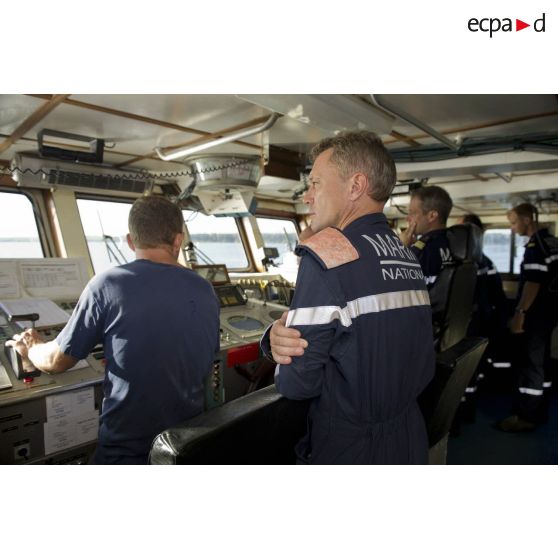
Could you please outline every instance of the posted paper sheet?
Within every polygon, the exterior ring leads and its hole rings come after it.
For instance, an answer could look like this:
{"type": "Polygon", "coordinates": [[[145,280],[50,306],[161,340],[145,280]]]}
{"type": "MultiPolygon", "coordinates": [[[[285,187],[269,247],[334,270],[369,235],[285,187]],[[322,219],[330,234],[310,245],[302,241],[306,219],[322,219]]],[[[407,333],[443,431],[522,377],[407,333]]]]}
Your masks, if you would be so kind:
{"type": "Polygon", "coordinates": [[[99,418],[98,411],[94,407],[94,387],[89,387],[81,389],[46,397],[47,421],[44,425],[45,456],[71,447],[93,441],[97,438],[99,418]]]}

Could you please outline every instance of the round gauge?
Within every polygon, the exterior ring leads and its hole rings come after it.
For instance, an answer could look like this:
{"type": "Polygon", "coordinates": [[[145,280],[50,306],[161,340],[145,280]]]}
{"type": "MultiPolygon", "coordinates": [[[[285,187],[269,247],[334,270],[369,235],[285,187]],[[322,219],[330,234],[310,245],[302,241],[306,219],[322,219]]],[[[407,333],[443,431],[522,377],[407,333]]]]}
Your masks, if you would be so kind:
{"type": "Polygon", "coordinates": [[[229,317],[227,321],[229,325],[240,330],[247,331],[252,331],[259,330],[264,328],[264,324],[260,321],[250,317],[237,315],[229,317]]]}

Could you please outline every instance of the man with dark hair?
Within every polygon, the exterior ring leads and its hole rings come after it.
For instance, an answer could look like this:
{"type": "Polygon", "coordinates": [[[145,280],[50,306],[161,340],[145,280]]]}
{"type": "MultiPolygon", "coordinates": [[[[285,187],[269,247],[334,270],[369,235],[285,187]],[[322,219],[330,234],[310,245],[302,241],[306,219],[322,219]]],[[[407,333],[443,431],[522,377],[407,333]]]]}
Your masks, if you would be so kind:
{"type": "Polygon", "coordinates": [[[536,208],[528,203],[522,203],[508,212],[508,218],[512,232],[522,236],[528,236],[520,272],[518,295],[515,312],[510,324],[511,334],[522,334],[524,346],[520,356],[516,413],[498,423],[499,429],[508,432],[530,431],[546,419],[546,403],[545,392],[550,386],[549,378],[550,338],[558,319],[558,312],[556,306],[556,295],[551,292],[550,284],[555,278],[550,276],[558,258],[558,249],[555,238],[544,228],[539,228],[536,208]]]}
{"type": "Polygon", "coordinates": [[[193,272],[178,264],[177,260],[184,238],[182,213],[172,202],[160,196],[147,196],[136,200],[130,211],[128,243],[136,256],[136,261],[110,269],[93,278],[85,288],[68,323],[55,340],[44,343],[35,330],[27,330],[9,342],[30,365],[49,373],[63,372],[87,356],[98,343],[103,344],[106,361],[104,393],[97,450],[93,462],[99,464],[146,464],[152,441],[158,433],[204,411],[204,381],[211,370],[214,357],[219,347],[219,305],[211,285],[193,272]]]}
{"type": "Polygon", "coordinates": [[[452,260],[446,234],[446,224],[453,205],[450,196],[444,189],[437,186],[420,187],[411,193],[411,199],[409,207],[407,220],[409,224],[408,228],[402,233],[401,238],[404,245],[410,247],[417,257],[423,272],[429,290],[435,282],[440,272],[443,263],[452,260]]]}
{"type": "MultiPolygon", "coordinates": [[[[392,463],[426,463],[428,443],[424,421],[416,400],[433,375],[434,367],[430,302],[420,267],[412,251],[405,247],[390,229],[382,209],[395,183],[395,164],[380,139],[372,132],[345,132],[319,143],[312,151],[313,166],[304,200],[310,209],[311,227],[315,234],[297,246],[301,260],[293,302],[286,318],[287,331],[295,333],[286,342],[301,343],[300,356],[278,357],[275,380],[278,391],[291,399],[311,399],[307,434],[297,446],[298,462],[315,464],[392,463]]],[[[265,335],[261,346],[269,354],[269,339],[265,335]]]]}

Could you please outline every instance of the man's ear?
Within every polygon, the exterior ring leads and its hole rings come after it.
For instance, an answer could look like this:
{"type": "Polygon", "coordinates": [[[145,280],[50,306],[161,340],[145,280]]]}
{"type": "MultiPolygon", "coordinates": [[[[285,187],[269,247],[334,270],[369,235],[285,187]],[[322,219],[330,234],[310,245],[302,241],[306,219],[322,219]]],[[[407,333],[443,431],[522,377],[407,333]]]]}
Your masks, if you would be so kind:
{"type": "Polygon", "coordinates": [[[437,210],[429,210],[427,214],[427,219],[429,223],[432,223],[438,221],[439,217],[439,214],[437,210]]]}
{"type": "Polygon", "coordinates": [[[349,196],[351,201],[356,201],[363,195],[367,194],[369,187],[369,183],[368,179],[366,175],[362,173],[355,173],[351,178],[350,192],[349,196]]]}
{"type": "Polygon", "coordinates": [[[134,252],[136,251],[136,249],[131,237],[130,233],[127,233],[126,237],[127,243],[130,249],[134,252]]]}
{"type": "Polygon", "coordinates": [[[181,248],[184,241],[185,234],[186,233],[182,232],[176,234],[173,243],[173,249],[176,251],[180,251],[181,248]]]}

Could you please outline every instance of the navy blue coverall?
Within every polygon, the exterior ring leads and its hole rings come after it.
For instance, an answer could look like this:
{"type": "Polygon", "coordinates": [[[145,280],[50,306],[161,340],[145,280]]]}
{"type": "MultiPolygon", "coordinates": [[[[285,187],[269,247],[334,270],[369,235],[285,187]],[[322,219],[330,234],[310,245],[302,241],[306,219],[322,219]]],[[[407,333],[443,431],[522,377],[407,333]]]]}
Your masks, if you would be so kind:
{"type": "Polygon", "coordinates": [[[428,444],[424,421],[416,400],[433,375],[435,367],[430,303],[422,271],[412,251],[404,246],[390,229],[383,213],[365,215],[351,223],[341,232],[333,227],[322,230],[297,248],[301,260],[295,293],[286,325],[297,328],[309,344],[303,356],[293,358],[291,364],[277,366],[275,380],[278,392],[291,399],[313,399],[310,407],[307,434],[297,446],[298,462],[318,464],[418,464],[427,462],[428,444]]]}
{"type": "Polygon", "coordinates": [[[520,281],[517,301],[519,302],[525,283],[531,282],[540,284],[537,296],[525,315],[523,340],[524,346],[520,353],[517,413],[526,420],[533,422],[545,422],[547,413],[545,393],[551,386],[549,374],[550,358],[550,340],[552,332],[558,321],[558,312],[556,306],[556,296],[550,293],[548,287],[551,280],[549,269],[558,256],[552,253],[546,248],[545,241],[552,237],[547,229],[541,229],[530,238],[526,245],[520,272],[520,281]]]}
{"type": "Polygon", "coordinates": [[[452,261],[452,257],[450,251],[445,228],[429,232],[421,236],[410,248],[418,259],[424,274],[426,283],[429,290],[437,279],[444,262],[452,261]]]}

